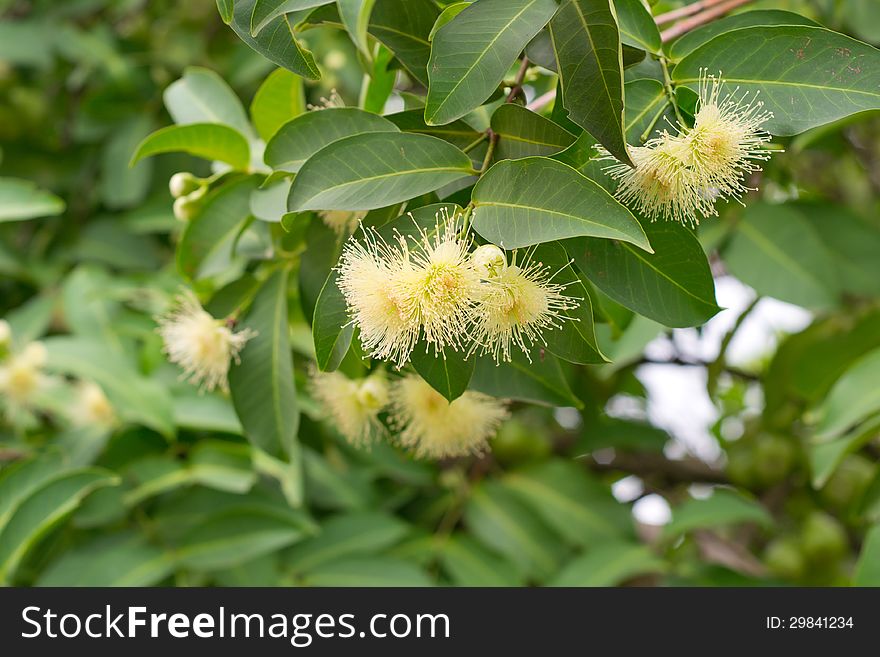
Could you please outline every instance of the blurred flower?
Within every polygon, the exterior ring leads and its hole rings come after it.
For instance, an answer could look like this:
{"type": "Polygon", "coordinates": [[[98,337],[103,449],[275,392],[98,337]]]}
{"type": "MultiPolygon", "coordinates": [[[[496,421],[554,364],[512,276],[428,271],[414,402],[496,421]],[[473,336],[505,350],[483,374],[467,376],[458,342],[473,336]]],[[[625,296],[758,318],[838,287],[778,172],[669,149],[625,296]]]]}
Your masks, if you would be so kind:
{"type": "Polygon", "coordinates": [[[91,426],[95,425],[109,427],[115,424],[116,416],[113,408],[100,386],[91,381],[82,381],[77,385],[75,399],[70,408],[70,417],[74,424],[81,426],[91,426]]]}
{"type": "Polygon", "coordinates": [[[34,396],[41,388],[46,380],[41,370],[46,364],[48,355],[45,346],[39,342],[30,342],[20,352],[11,354],[0,366],[0,391],[12,405],[21,408],[28,407],[34,401],[34,396]]]}
{"type": "Polygon", "coordinates": [[[183,368],[185,378],[209,391],[218,388],[228,390],[227,377],[231,359],[236,359],[247,341],[256,335],[249,328],[235,333],[221,320],[216,319],[204,310],[190,291],[176,298],[174,306],[166,315],[157,318],[158,330],[164,341],[164,350],[169,359],[183,368]]]}
{"type": "Polygon", "coordinates": [[[577,300],[562,294],[566,285],[551,282],[556,274],[550,274],[549,268],[528,258],[522,267],[515,265],[505,266],[492,275],[488,276],[481,287],[480,306],[475,333],[476,339],[473,350],[479,348],[482,353],[491,353],[497,362],[511,360],[511,345],[519,347],[530,360],[531,347],[537,343],[546,344],[542,332],[560,327],[562,321],[569,319],[563,313],[578,306],[577,300]]]}
{"type": "Polygon", "coordinates": [[[335,88],[330,91],[329,97],[320,97],[318,104],[307,104],[307,109],[310,111],[318,111],[330,108],[342,108],[346,107],[345,101],[344,101],[335,88]]]}
{"type": "Polygon", "coordinates": [[[325,373],[314,370],[311,374],[311,388],[313,396],[322,405],[336,429],[351,443],[356,446],[364,446],[382,432],[382,426],[378,419],[378,414],[388,404],[389,396],[388,384],[382,374],[375,374],[360,380],[352,380],[338,372],[325,373]]]}
{"type": "Polygon", "coordinates": [[[353,233],[363,219],[366,213],[364,212],[341,211],[335,210],[326,210],[318,213],[325,225],[331,229],[338,235],[348,236],[353,233]]]}
{"type": "Polygon", "coordinates": [[[407,375],[392,386],[390,419],[393,426],[400,432],[398,439],[401,444],[412,449],[417,457],[430,458],[448,458],[484,452],[487,447],[487,442],[508,414],[502,402],[484,394],[468,391],[450,403],[418,375],[407,375]]]}

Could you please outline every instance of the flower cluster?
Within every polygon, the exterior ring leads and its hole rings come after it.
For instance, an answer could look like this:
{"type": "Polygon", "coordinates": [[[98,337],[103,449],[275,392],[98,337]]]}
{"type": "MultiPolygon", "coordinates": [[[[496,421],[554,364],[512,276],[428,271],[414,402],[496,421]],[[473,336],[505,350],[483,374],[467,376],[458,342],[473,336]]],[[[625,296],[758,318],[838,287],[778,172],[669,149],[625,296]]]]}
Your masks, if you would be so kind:
{"type": "Polygon", "coordinates": [[[762,170],[758,162],[769,160],[769,152],[764,147],[771,137],[761,127],[773,114],[763,109],[763,103],[747,93],[737,97],[737,90],[722,95],[724,80],[702,71],[699,83],[699,96],[693,129],[682,125],[674,135],[665,131],[641,147],[631,147],[629,151],[634,167],[621,163],[600,147],[601,159],[616,161],[605,169],[618,183],[616,197],[651,219],[666,218],[693,225],[699,223],[699,217],[717,216],[715,201],[721,198],[741,201],[742,195],[751,189],[746,184],[746,175],[762,170]]]}
{"type": "Polygon", "coordinates": [[[387,411],[389,424],[399,434],[396,439],[401,445],[410,449],[418,458],[449,458],[481,453],[486,450],[487,442],[507,415],[504,403],[481,393],[468,391],[450,403],[419,376],[410,374],[389,383],[381,372],[359,380],[349,379],[339,372],[325,373],[314,371],[311,377],[311,391],[341,435],[354,445],[362,447],[385,434],[379,414],[387,411]]]}
{"type": "Polygon", "coordinates": [[[484,245],[471,252],[472,240],[463,233],[458,217],[441,211],[431,232],[420,229],[417,237],[399,235],[389,243],[376,230],[364,229],[358,239],[350,239],[344,248],[339,267],[339,287],[345,297],[350,317],[360,331],[360,338],[366,353],[374,358],[390,361],[399,368],[405,364],[419,340],[423,339],[438,355],[447,348],[468,353],[491,353],[498,362],[511,360],[511,344],[519,347],[528,356],[533,344],[544,343],[543,331],[558,327],[566,311],[576,307],[579,300],[562,295],[566,285],[554,283],[549,268],[527,256],[521,264],[508,263],[505,253],[495,245],[484,245]]]}

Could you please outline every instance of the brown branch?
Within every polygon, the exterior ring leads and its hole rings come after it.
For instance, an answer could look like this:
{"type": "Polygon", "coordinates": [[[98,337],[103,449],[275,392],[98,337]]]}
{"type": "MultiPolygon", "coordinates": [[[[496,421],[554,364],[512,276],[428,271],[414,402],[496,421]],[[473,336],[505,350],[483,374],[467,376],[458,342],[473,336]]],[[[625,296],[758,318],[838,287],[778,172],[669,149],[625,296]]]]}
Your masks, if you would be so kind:
{"type": "Polygon", "coordinates": [[[591,469],[600,472],[619,471],[643,477],[660,476],[671,483],[730,483],[725,473],[700,460],[693,458],[678,460],[669,459],[661,454],[648,452],[630,453],[617,451],[610,462],[598,462],[591,456],[587,456],[584,460],[591,469]]]}
{"type": "Polygon", "coordinates": [[[712,7],[676,24],[672,27],[662,32],[661,37],[662,42],[666,43],[682,35],[719,17],[740,6],[752,1],[753,0],[725,0],[720,3],[715,3],[712,7]]]}
{"type": "Polygon", "coordinates": [[[677,9],[656,16],[654,20],[657,25],[661,25],[679,20],[697,13],[703,10],[715,6],[727,0],[698,0],[700,1],[689,4],[677,9]]]}
{"type": "Polygon", "coordinates": [[[518,94],[522,92],[522,87],[524,79],[530,64],[528,58],[524,56],[509,93],[504,103],[510,103],[515,99],[518,94]]]}

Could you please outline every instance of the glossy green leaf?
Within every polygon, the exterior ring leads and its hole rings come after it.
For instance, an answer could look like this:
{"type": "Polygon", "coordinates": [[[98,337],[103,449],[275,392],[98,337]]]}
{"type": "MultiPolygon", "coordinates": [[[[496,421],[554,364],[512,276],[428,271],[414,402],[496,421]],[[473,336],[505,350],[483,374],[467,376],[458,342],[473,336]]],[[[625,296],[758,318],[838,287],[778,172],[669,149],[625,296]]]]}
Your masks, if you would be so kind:
{"type": "Polygon", "coordinates": [[[585,554],[569,562],[551,582],[551,586],[570,587],[609,587],[617,585],[635,576],[652,573],[663,573],[667,568],[666,563],[652,552],[649,547],[635,543],[612,542],[603,544],[591,549],[585,554]]]}
{"type": "Polygon", "coordinates": [[[288,272],[282,268],[266,280],[255,298],[243,325],[256,333],[248,342],[240,355],[240,363],[232,364],[229,380],[233,403],[248,439],[256,446],[272,455],[287,453],[295,464],[298,457],[297,435],[299,416],[293,374],[293,364],[289,336],[287,296],[288,272]]]}
{"type": "Polygon", "coordinates": [[[354,108],[329,108],[321,111],[305,113],[284,124],[267,143],[264,159],[267,164],[274,169],[296,173],[310,157],[329,144],[349,136],[373,132],[395,132],[399,129],[388,120],[375,114],[354,108]]]}
{"type": "Polygon", "coordinates": [[[656,54],[660,54],[662,46],[660,34],[652,15],[641,0],[614,0],[620,35],[621,39],[624,44],[656,54]]]}
{"type": "Polygon", "coordinates": [[[486,239],[506,249],[516,248],[548,241],[586,235],[604,238],[626,240],[650,252],[651,246],[640,225],[629,211],[597,184],[561,162],[539,157],[531,157],[518,160],[500,162],[489,169],[474,188],[472,199],[476,209],[473,224],[475,230],[486,239]]]}
{"type": "Polygon", "coordinates": [[[720,310],[715,301],[714,282],[705,253],[691,231],[676,222],[641,222],[655,253],[651,254],[624,242],[587,238],[565,241],[564,246],[577,265],[593,284],[612,299],[632,310],[667,326],[680,327],[701,325],[720,310]]]}
{"type": "Polygon", "coordinates": [[[251,14],[250,25],[250,35],[256,36],[275,19],[286,14],[314,8],[331,3],[335,0],[255,0],[251,14]]]}
{"type": "Polygon", "coordinates": [[[668,49],[670,60],[679,61],[697,48],[726,32],[746,27],[755,26],[780,25],[797,25],[818,26],[816,22],[802,15],[789,11],[770,9],[764,10],[754,10],[719,18],[686,33],[674,41],[668,49]]]}
{"type": "Polygon", "coordinates": [[[739,86],[739,92],[759,93],[765,109],[774,114],[762,127],[774,135],[793,135],[858,112],[880,108],[880,50],[846,36],[820,27],[783,25],[746,27],[725,33],[697,48],[682,60],[673,71],[673,80],[696,91],[701,68],[722,72],[730,90],[739,86]]]}
{"type": "Polygon", "coordinates": [[[96,469],[82,469],[59,475],[47,481],[21,502],[0,530],[0,582],[10,582],[23,558],[50,530],[64,520],[92,492],[102,487],[117,484],[117,478],[108,471],[96,469]]]}
{"type": "Polygon", "coordinates": [[[733,236],[723,255],[730,272],[761,294],[809,308],[826,308],[836,304],[838,296],[837,274],[834,262],[825,245],[811,225],[797,210],[787,205],[771,205],[764,203],[754,203],[746,208],[733,236]]]}
{"type": "Polygon", "coordinates": [[[732,491],[718,488],[708,499],[689,499],[673,509],[672,521],[664,528],[664,533],[668,538],[697,529],[710,528],[747,522],[753,522],[767,527],[772,526],[773,520],[769,513],[761,504],[732,491]]]}
{"type": "Polygon", "coordinates": [[[248,177],[234,182],[228,183],[209,193],[197,215],[186,224],[177,251],[177,267],[182,274],[194,280],[202,279],[226,271],[230,264],[234,253],[235,245],[251,213],[250,206],[251,193],[257,188],[258,182],[257,177],[248,177]]]}
{"type": "Polygon", "coordinates": [[[457,586],[484,587],[505,587],[522,586],[523,578],[512,564],[495,553],[488,550],[466,535],[462,533],[446,539],[442,545],[440,557],[444,568],[457,586]]]}
{"type": "Polygon", "coordinates": [[[0,472],[0,528],[4,527],[20,504],[52,478],[65,471],[61,454],[56,452],[49,453],[10,464],[0,472]]]}
{"type": "Polygon", "coordinates": [[[175,123],[179,125],[214,123],[226,125],[245,135],[251,134],[252,130],[243,106],[229,85],[216,73],[209,69],[198,67],[188,67],[182,77],[167,87],[163,93],[164,102],[175,123]]]}
{"type": "Polygon", "coordinates": [[[815,430],[816,437],[820,439],[828,439],[839,435],[856,424],[880,411],[880,388],[877,384],[880,379],[880,349],[875,349],[856,361],[837,381],[822,404],[816,410],[817,424],[815,430]]]}
{"type": "Polygon", "coordinates": [[[367,133],[352,136],[333,142],[319,151],[304,164],[295,179],[289,199],[289,210],[296,211],[324,209],[351,210],[366,210],[383,207],[418,196],[470,175],[471,163],[466,154],[445,141],[425,135],[404,133],[367,133]]]}
{"type": "Polygon", "coordinates": [[[440,11],[434,3],[429,0],[376,0],[370,19],[368,29],[369,33],[391,50],[406,70],[416,80],[424,86],[428,85],[427,67],[431,51],[429,35],[440,11]]]}
{"type": "Polygon", "coordinates": [[[580,408],[583,404],[572,392],[557,359],[553,356],[536,347],[531,355],[531,362],[517,349],[511,351],[512,361],[498,364],[489,356],[477,357],[474,373],[469,388],[497,397],[553,406],[572,406],[580,408]]]}
{"type": "Polygon", "coordinates": [[[496,152],[497,159],[514,159],[532,156],[550,155],[565,149],[575,141],[575,136],[562,127],[550,120],[519,105],[511,103],[504,103],[492,114],[491,128],[498,137],[496,152]]]}
{"type": "Polygon", "coordinates": [[[460,118],[483,103],[493,93],[516,58],[538,31],[550,20],[557,8],[556,0],[481,0],[467,7],[452,20],[436,32],[431,47],[431,56],[428,66],[430,82],[424,118],[429,125],[442,125],[460,118]]]}
{"type": "Polygon", "coordinates": [[[194,391],[190,394],[176,392],[173,398],[173,411],[174,421],[177,426],[183,429],[224,433],[243,436],[243,429],[229,399],[218,394],[199,393],[194,391]]]}
{"type": "Polygon", "coordinates": [[[303,48],[295,37],[286,15],[282,14],[268,20],[256,36],[251,35],[252,16],[255,10],[256,0],[235,0],[233,20],[230,25],[237,35],[250,47],[269,60],[307,79],[315,80],[320,79],[320,71],[311,52],[303,48]]]}
{"type": "Polygon", "coordinates": [[[621,46],[615,14],[611,0],[564,0],[549,25],[558,67],[563,103],[570,119],[592,135],[620,161],[631,164],[624,135],[624,91],[621,46]]]}
{"type": "Polygon", "coordinates": [[[476,357],[472,355],[466,359],[464,352],[447,349],[439,354],[423,340],[415,348],[410,357],[410,361],[416,372],[438,392],[451,402],[461,396],[468,387],[475,367],[476,357]]]}
{"type": "Polygon", "coordinates": [[[422,109],[410,109],[383,117],[393,123],[402,131],[430,135],[447,141],[461,148],[465,147],[471,144],[480,136],[479,132],[461,119],[442,126],[430,126],[425,123],[422,109]]]}
{"type": "Polygon", "coordinates": [[[324,564],[312,570],[304,579],[304,584],[308,586],[331,587],[349,586],[360,587],[425,587],[433,585],[431,580],[417,567],[405,561],[376,556],[378,557],[347,558],[324,564]]]}
{"type": "Polygon", "coordinates": [[[258,133],[263,140],[269,142],[282,126],[293,118],[303,114],[306,110],[306,105],[302,78],[282,68],[274,70],[259,87],[250,106],[250,114],[258,133]]]}
{"type": "Polygon", "coordinates": [[[140,143],[131,161],[132,166],[143,158],[163,153],[182,151],[198,157],[225,162],[237,170],[246,170],[249,164],[250,156],[249,146],[245,137],[234,129],[223,124],[209,123],[201,123],[166,127],[154,132],[140,143]]]}
{"type": "Polygon", "coordinates": [[[312,324],[312,333],[314,342],[316,362],[320,371],[333,371],[338,368],[349,349],[354,332],[354,325],[350,322],[345,299],[338,286],[338,273],[334,270],[329,274],[316,303],[312,324]]]}
{"type": "Polygon", "coordinates": [[[370,58],[371,54],[367,38],[367,30],[371,13],[376,0],[336,0],[338,12],[345,28],[355,45],[365,57],[370,58]]]}
{"type": "Polygon", "coordinates": [[[0,222],[16,221],[61,214],[65,209],[65,202],[51,193],[39,189],[33,182],[12,178],[0,178],[0,222]]]}
{"type": "Polygon", "coordinates": [[[234,0],[216,0],[218,11],[224,23],[228,24],[231,22],[233,15],[233,4],[234,0]]]}
{"type": "Polygon", "coordinates": [[[653,135],[655,131],[669,130],[669,123],[665,120],[674,121],[674,113],[662,83],[652,79],[638,79],[625,84],[626,101],[625,120],[625,132],[628,143],[635,145],[640,145],[653,135]]]}

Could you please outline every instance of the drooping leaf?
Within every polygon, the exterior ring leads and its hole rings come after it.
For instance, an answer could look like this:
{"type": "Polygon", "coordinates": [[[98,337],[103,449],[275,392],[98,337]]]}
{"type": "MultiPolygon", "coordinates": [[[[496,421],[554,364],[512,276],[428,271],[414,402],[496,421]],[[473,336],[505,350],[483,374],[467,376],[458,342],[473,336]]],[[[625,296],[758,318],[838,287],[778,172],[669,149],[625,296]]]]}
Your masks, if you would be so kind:
{"type": "Polygon", "coordinates": [[[714,283],[705,253],[697,240],[688,229],[675,222],[641,222],[655,252],[651,254],[624,242],[591,238],[580,238],[563,242],[567,252],[592,283],[612,299],[632,310],[667,326],[678,327],[701,325],[721,309],[716,305],[714,283]]]}
{"type": "Polygon", "coordinates": [[[306,110],[306,106],[302,78],[285,69],[281,68],[273,71],[259,87],[250,106],[250,115],[259,135],[264,141],[268,142],[282,126],[293,118],[303,114],[306,110]]]}
{"type": "Polygon", "coordinates": [[[476,358],[472,355],[466,359],[464,352],[447,349],[437,355],[429,345],[422,341],[415,348],[409,359],[416,372],[438,392],[451,402],[461,396],[467,388],[473,374],[476,358]]]}
{"type": "Polygon", "coordinates": [[[486,239],[508,249],[577,236],[589,236],[624,240],[650,252],[651,246],[640,225],[629,211],[597,184],[561,162],[541,157],[530,157],[518,160],[499,162],[489,169],[474,188],[472,199],[475,206],[474,229],[486,239]]]}
{"type": "Polygon", "coordinates": [[[231,22],[233,15],[233,0],[216,0],[218,11],[224,23],[228,24],[231,22]]]}
{"type": "Polygon", "coordinates": [[[549,25],[558,67],[563,103],[570,119],[592,135],[620,161],[631,164],[624,135],[624,98],[623,67],[620,37],[611,0],[564,0],[549,25]]]}
{"type": "Polygon", "coordinates": [[[504,587],[521,586],[524,578],[510,562],[501,558],[498,554],[491,552],[463,533],[449,538],[443,543],[440,556],[444,568],[457,586],[504,587]]]}
{"type": "Polygon", "coordinates": [[[584,405],[572,392],[557,359],[550,354],[536,347],[531,355],[531,363],[519,349],[511,350],[512,361],[498,364],[489,356],[477,357],[474,373],[469,388],[497,397],[553,406],[573,406],[579,408],[584,405]]]}
{"type": "Polygon", "coordinates": [[[329,144],[349,136],[371,132],[395,132],[399,129],[388,120],[375,114],[354,108],[329,108],[321,111],[304,113],[284,124],[267,143],[264,159],[267,164],[274,169],[296,173],[310,157],[329,144]]]}
{"type": "Polygon", "coordinates": [[[673,70],[673,80],[696,91],[701,68],[713,72],[722,71],[730,91],[739,86],[739,92],[759,93],[765,109],[774,114],[762,127],[772,134],[783,136],[796,134],[858,112],[880,108],[880,50],[841,34],[820,27],[779,25],[746,27],[719,35],[690,53],[673,70]]]}
{"type": "Polygon", "coordinates": [[[575,141],[575,136],[562,127],[546,118],[519,105],[511,103],[504,103],[492,114],[491,127],[498,139],[496,150],[497,159],[514,159],[532,156],[550,155],[565,149],[575,141]]]}
{"type": "Polygon", "coordinates": [[[372,10],[376,0],[336,0],[339,14],[345,28],[355,45],[366,58],[370,59],[371,55],[367,39],[367,30],[372,10]]]}
{"type": "Polygon", "coordinates": [[[175,123],[179,125],[213,123],[227,125],[243,135],[249,135],[252,130],[241,102],[226,82],[214,71],[200,67],[187,67],[182,77],[167,87],[163,93],[164,102],[175,123]]]}
{"type": "Polygon", "coordinates": [[[51,193],[39,189],[36,185],[29,181],[10,178],[0,178],[0,223],[10,221],[16,221],[61,214],[65,208],[65,202],[51,193]]]}
{"type": "Polygon", "coordinates": [[[338,274],[335,270],[330,273],[317,300],[312,325],[312,331],[315,349],[315,358],[320,371],[333,371],[338,368],[349,349],[354,332],[354,326],[349,320],[346,301],[338,286],[338,274]]]}
{"type": "Polygon", "coordinates": [[[316,153],[303,165],[294,181],[289,200],[289,210],[296,211],[324,209],[351,210],[367,210],[383,207],[418,196],[470,175],[471,163],[467,155],[447,142],[427,135],[388,132],[359,134],[333,142],[316,153]]]}
{"type": "Polygon", "coordinates": [[[140,143],[131,161],[132,166],[143,158],[163,153],[179,151],[186,152],[198,157],[225,162],[237,170],[245,170],[248,166],[250,158],[249,146],[245,137],[236,130],[226,125],[214,123],[201,123],[165,127],[153,133],[140,143]]]}
{"type": "Polygon", "coordinates": [[[430,81],[424,120],[430,125],[442,125],[460,118],[483,103],[493,93],[511,65],[526,45],[551,18],[557,9],[556,0],[481,0],[467,7],[434,34],[428,70],[430,81]]]}

